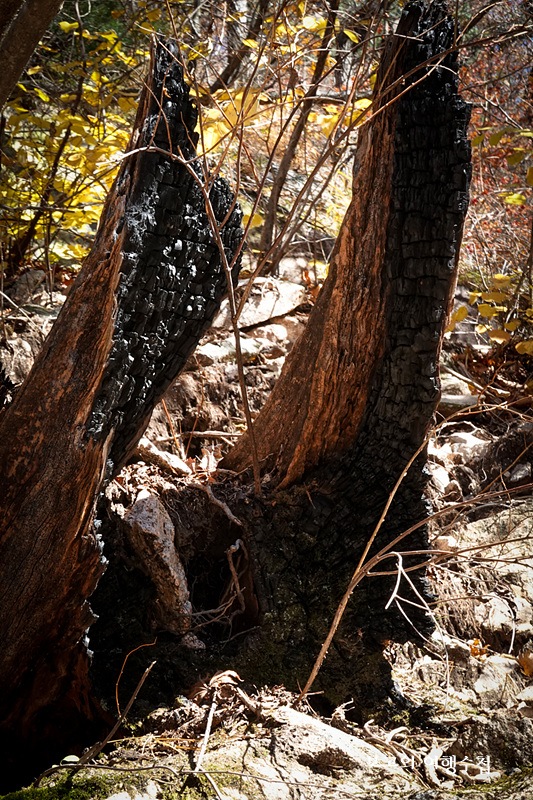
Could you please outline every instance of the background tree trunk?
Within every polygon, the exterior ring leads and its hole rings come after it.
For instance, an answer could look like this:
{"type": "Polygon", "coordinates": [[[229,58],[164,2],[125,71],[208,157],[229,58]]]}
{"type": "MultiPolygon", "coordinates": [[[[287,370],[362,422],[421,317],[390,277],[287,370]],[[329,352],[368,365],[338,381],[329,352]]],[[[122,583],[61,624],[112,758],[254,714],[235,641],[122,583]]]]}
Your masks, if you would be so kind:
{"type": "MultiPolygon", "coordinates": [[[[210,199],[230,264],[241,241],[240,212],[222,179],[209,182],[194,161],[196,111],[190,100],[174,44],[159,45],[147,86],[143,93],[129,150],[141,150],[124,161],[103,212],[96,241],[29,376],[10,407],[0,417],[0,637],[3,643],[0,655],[0,731],[3,759],[13,762],[19,747],[25,761],[46,762],[90,730],[90,720],[101,721],[101,712],[90,702],[85,631],[95,619],[87,602],[104,570],[100,536],[91,526],[94,504],[105,482],[118,471],[135,447],[156,404],[183,366],[227,291],[227,276],[207,216],[203,185],[210,199]]],[[[232,270],[236,279],[239,259],[232,270]]]]}
{"type": "Polygon", "coordinates": [[[0,73],[0,111],[7,101],[26,65],[40,40],[62,5],[63,0],[0,0],[0,62],[2,66],[0,73]]]}

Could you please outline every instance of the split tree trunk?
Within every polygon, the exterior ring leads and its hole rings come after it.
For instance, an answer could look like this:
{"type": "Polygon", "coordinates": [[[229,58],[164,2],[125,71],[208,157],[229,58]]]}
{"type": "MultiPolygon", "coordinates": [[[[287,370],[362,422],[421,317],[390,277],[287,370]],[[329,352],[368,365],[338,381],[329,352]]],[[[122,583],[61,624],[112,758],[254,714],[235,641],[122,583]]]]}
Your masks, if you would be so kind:
{"type": "MultiPolygon", "coordinates": [[[[357,155],[353,200],[343,224],[326,281],[302,338],[295,344],[271,396],[254,426],[263,472],[263,497],[254,497],[249,483],[236,489],[230,482],[211,487],[243,524],[239,527],[195,490],[167,489],[161,496],[175,525],[177,546],[194,593],[195,611],[217,608],[232,580],[225,551],[241,538],[247,550],[238,549],[246,606],[241,614],[237,600],[227,612],[226,627],[206,626],[195,631],[207,650],[168,649],[168,641],[137,652],[137,676],[145,660],[158,659],[157,673],[173,692],[212,669],[234,667],[248,680],[284,685],[294,690],[304,686],[345,590],[400,474],[424,442],[439,399],[439,356],[442,337],[453,296],[470,178],[469,109],[457,94],[456,56],[446,52],[453,46],[454,24],[442,2],[410,4],[387,48],[378,74],[373,118],[362,132],[357,155]]],[[[372,711],[392,689],[390,669],[381,652],[388,641],[403,642],[430,632],[433,622],[421,605],[430,600],[422,568],[411,572],[401,581],[398,601],[386,609],[394,588],[400,555],[392,555],[381,567],[393,575],[367,578],[356,589],[313,689],[330,705],[354,698],[359,720],[372,711]]],[[[426,481],[422,451],[401,485],[370,555],[428,516],[423,494],[426,481]]],[[[95,674],[103,687],[110,659],[99,662],[98,651],[107,653],[120,627],[103,618],[94,627],[95,674]]],[[[118,566],[114,575],[124,600],[119,616],[121,621],[134,611],[136,591],[127,588],[127,575],[118,566]]],[[[240,472],[251,464],[246,436],[226,457],[222,465],[240,472]]],[[[140,638],[141,616],[123,636],[120,654],[154,638],[148,627],[140,638]]],[[[398,547],[402,552],[428,549],[427,534],[423,525],[398,547]]],[[[94,600],[102,610],[111,604],[105,576],[94,600]]],[[[404,568],[417,566],[424,556],[401,556],[404,568]]],[[[117,659],[110,672],[115,675],[121,667],[117,659]]]]}
{"type": "Polygon", "coordinates": [[[210,227],[203,190],[207,192],[226,252],[235,279],[239,261],[234,259],[242,237],[240,213],[227,186],[219,177],[209,183],[195,160],[196,110],[189,98],[175,45],[160,43],[155,54],[149,83],[143,93],[129,149],[135,153],[124,161],[104,209],[94,246],[29,377],[0,419],[0,746],[4,765],[17,759],[45,763],[88,734],[92,722],[101,724],[102,714],[90,696],[86,630],[95,619],[87,602],[105,568],[100,537],[91,525],[95,502],[105,482],[121,468],[144,431],[153,409],[185,363],[218,308],[227,287],[227,275],[210,227]]]}
{"type": "MultiPolygon", "coordinates": [[[[238,537],[245,539],[248,563],[244,625],[250,632],[225,646],[211,633],[208,652],[183,648],[168,670],[176,683],[214,663],[235,664],[250,679],[303,686],[352,572],[398,477],[424,439],[439,397],[437,356],[453,291],[469,181],[468,109],[458,96],[455,57],[441,54],[452,45],[454,28],[442,2],[410,4],[388,48],[378,75],[374,118],[361,135],[353,201],[342,228],[331,271],[304,336],[292,351],[285,370],[255,428],[268,478],[261,499],[245,487],[216,486],[244,526],[237,527],[204,496],[202,540],[192,543],[185,561],[189,583],[206,581],[205,599],[228,567],[224,549],[238,537]]],[[[83,637],[92,617],[86,602],[103,568],[97,533],[90,528],[92,508],[103,483],[125,462],[160,396],[178,372],[216,308],[226,280],[205,214],[200,175],[160,152],[140,152],[125,162],[106,208],[94,248],[38,361],[12,407],[0,418],[0,489],[3,504],[0,550],[2,723],[4,757],[22,746],[28,759],[31,726],[40,738],[43,760],[51,754],[42,744],[49,736],[60,753],[62,731],[71,744],[84,717],[93,714],[83,637]]],[[[392,576],[368,579],[351,601],[316,684],[332,704],[355,696],[361,715],[392,686],[381,652],[385,641],[413,638],[413,630],[399,610],[384,610],[395,580],[392,576]]],[[[195,119],[169,45],[159,49],[152,91],[144,94],[134,142],[193,158],[191,147],[195,119]]],[[[423,456],[409,470],[375,544],[376,549],[425,516],[423,456]]],[[[216,181],[210,186],[213,207],[231,260],[240,239],[239,217],[224,186],[216,181]]],[[[193,490],[166,492],[179,543],[193,490]]],[[[409,602],[428,596],[420,570],[400,592],[409,602]]],[[[226,458],[231,468],[247,467],[249,458],[245,441],[226,458]]],[[[432,623],[422,609],[402,604],[422,634],[432,623]]],[[[415,551],[427,545],[422,527],[404,546],[415,551]]],[[[96,653],[100,666],[118,676],[105,653],[96,653]]],[[[110,620],[113,603],[101,605],[110,620]]]]}

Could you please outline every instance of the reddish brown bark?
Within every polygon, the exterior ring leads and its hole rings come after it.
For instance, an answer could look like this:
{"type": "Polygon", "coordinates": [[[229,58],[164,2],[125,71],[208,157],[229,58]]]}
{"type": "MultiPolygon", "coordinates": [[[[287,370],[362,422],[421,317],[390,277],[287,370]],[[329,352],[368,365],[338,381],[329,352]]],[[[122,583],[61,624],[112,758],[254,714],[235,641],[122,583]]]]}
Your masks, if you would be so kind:
{"type": "MultiPolygon", "coordinates": [[[[152,53],[152,71],[142,96],[129,148],[135,154],[124,160],[104,208],[95,243],[31,372],[9,408],[0,414],[0,745],[4,761],[12,764],[19,751],[44,762],[91,732],[91,720],[101,721],[101,712],[90,696],[85,632],[95,619],[87,602],[104,569],[99,538],[91,526],[94,507],[102,487],[125,462],[141,436],[155,405],[179,372],[218,308],[228,279],[206,215],[202,173],[194,163],[196,111],[188,95],[175,44],[162,42],[152,53]],[[192,168],[170,154],[179,152],[192,168]]],[[[225,183],[218,178],[210,183],[210,199],[228,259],[232,259],[241,237],[240,214],[225,183]]]]}
{"type": "MultiPolygon", "coordinates": [[[[381,63],[373,105],[373,117],[361,129],[356,160],[353,188],[353,198],[342,225],[332,257],[328,276],[319,296],[305,332],[290,352],[282,373],[254,426],[259,460],[273,459],[280,487],[294,483],[308,470],[326,459],[328,455],[345,452],[353,445],[364,413],[375,372],[384,351],[387,333],[385,294],[388,290],[385,266],[388,222],[391,209],[391,182],[394,166],[394,146],[397,106],[394,101],[402,89],[402,40],[393,39],[381,63]]],[[[243,437],[225,459],[224,466],[239,471],[251,464],[248,437],[243,437]]],[[[405,15],[397,33],[412,31],[414,15],[405,15]]],[[[454,280],[450,280],[449,295],[453,294],[454,280]]]]}
{"type": "Polygon", "coordinates": [[[0,73],[0,110],[8,99],[39,41],[58,12],[62,4],[62,0],[3,0],[0,4],[0,62],[2,66],[0,73]]]}

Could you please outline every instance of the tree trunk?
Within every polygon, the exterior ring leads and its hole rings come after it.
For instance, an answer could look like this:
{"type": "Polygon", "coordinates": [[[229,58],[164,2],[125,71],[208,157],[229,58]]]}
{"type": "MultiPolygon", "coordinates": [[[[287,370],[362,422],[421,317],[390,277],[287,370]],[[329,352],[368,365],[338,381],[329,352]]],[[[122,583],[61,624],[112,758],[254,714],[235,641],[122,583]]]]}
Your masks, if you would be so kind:
{"type": "MultiPolygon", "coordinates": [[[[442,2],[409,4],[384,56],[377,80],[374,118],[361,135],[352,203],[343,225],[328,278],[305,333],[293,352],[255,428],[265,472],[262,498],[246,484],[218,484],[210,489],[232,509],[233,519],[195,487],[162,491],[196,608],[213,608],[232,578],[226,550],[239,539],[242,608],[225,609],[233,636],[213,624],[196,632],[208,649],[194,649],[189,638],[162,636],[155,649],[143,648],[132,658],[158,658],[159,675],[170,696],[214,665],[237,666],[250,681],[284,683],[293,690],[304,684],[347,585],[398,477],[422,444],[439,398],[438,365],[440,345],[454,286],[470,173],[470,149],[466,134],[469,110],[458,96],[455,56],[442,54],[453,44],[454,25],[442,2]]],[[[29,379],[0,421],[0,494],[3,498],[0,576],[3,597],[1,678],[4,758],[23,742],[25,759],[31,754],[30,727],[39,732],[43,760],[53,754],[41,745],[57,719],[63,720],[52,741],[60,753],[76,724],[92,712],[83,635],[92,618],[86,602],[102,570],[98,535],[89,525],[94,501],[104,482],[124,464],[160,396],[178,372],[216,308],[226,280],[204,210],[203,177],[193,164],[194,115],[169,44],[159,49],[154,80],[142,99],[133,146],[154,143],[158,152],[139,151],[125,162],[104,212],[96,244],[29,379]],[[184,159],[162,154],[170,149],[184,159]]],[[[367,578],[351,600],[316,683],[328,704],[354,697],[361,718],[391,690],[390,672],[381,652],[386,641],[406,641],[432,629],[421,603],[428,596],[421,568],[402,580],[399,599],[386,611],[396,575],[367,578]]],[[[139,592],[131,591],[125,604],[126,570],[110,547],[108,556],[115,560],[92,599],[102,619],[90,630],[97,682],[114,685],[128,647],[151,641],[139,592]]],[[[374,553],[425,516],[423,455],[419,456],[404,479],[372,549],[374,553]]],[[[240,240],[239,217],[223,184],[209,183],[212,203],[230,262],[240,240]]],[[[246,468],[250,460],[245,440],[226,459],[231,469],[246,468]]],[[[428,545],[423,525],[400,548],[416,552],[428,545]]],[[[421,555],[402,556],[403,568],[416,567],[421,555]]],[[[392,573],[401,559],[396,553],[382,568],[392,573]]],[[[184,613],[184,631],[193,623],[184,613]]]]}
{"type": "Polygon", "coordinates": [[[0,0],[0,62],[2,66],[0,73],[0,111],[7,101],[27,63],[42,37],[62,5],[63,0],[0,0]]]}
{"type": "Polygon", "coordinates": [[[194,160],[196,111],[188,96],[175,45],[159,45],[148,86],[143,93],[129,149],[135,153],[124,160],[103,212],[96,241],[30,375],[10,406],[0,417],[0,592],[1,598],[0,731],[3,759],[11,761],[19,748],[27,763],[37,744],[39,761],[45,762],[88,733],[92,719],[101,723],[102,715],[90,697],[85,631],[95,619],[87,603],[104,569],[100,536],[91,526],[94,504],[105,482],[117,472],[130,455],[149,420],[153,408],[183,366],[214,315],[227,288],[228,277],[209,225],[204,190],[214,212],[210,222],[218,226],[235,279],[240,261],[234,258],[241,240],[240,213],[225,183],[219,178],[209,183],[194,160]]]}
{"type": "MultiPolygon", "coordinates": [[[[346,215],[328,277],[303,336],[293,348],[271,396],[254,426],[263,467],[263,497],[255,497],[244,476],[239,488],[228,482],[211,488],[241,522],[240,527],[196,489],[167,488],[160,494],[175,527],[177,548],[194,594],[194,610],[217,609],[219,628],[206,613],[195,632],[207,647],[201,651],[166,639],[135,653],[136,677],[146,661],[157,658],[153,703],[163,702],[159,687],[166,684],[169,695],[216,668],[235,667],[246,680],[303,688],[354,570],[397,482],[410,459],[422,448],[401,484],[369,555],[374,555],[403,532],[427,518],[424,441],[439,399],[439,349],[453,295],[470,178],[469,109],[457,94],[456,56],[445,52],[453,45],[454,24],[442,3],[409,5],[385,52],[377,79],[373,118],[362,132],[357,157],[353,202],[346,215]],[[228,550],[238,548],[243,610],[228,564],[228,550]],[[221,599],[233,591],[236,600],[223,612],[221,599]]],[[[429,544],[423,523],[383,561],[380,571],[393,574],[365,578],[353,595],[313,688],[328,707],[353,697],[356,715],[362,720],[392,693],[390,669],[382,654],[385,643],[419,639],[432,630],[432,621],[422,605],[430,600],[423,569],[415,570],[429,544]],[[397,599],[388,610],[400,560],[405,570],[397,599]]],[[[146,621],[150,590],[139,572],[136,585],[117,560],[94,597],[102,613],[91,640],[97,651],[94,675],[104,693],[111,695],[124,652],[155,637],[146,621]],[[117,624],[103,614],[118,593],[117,624]],[[139,612],[135,609],[141,592],[147,602],[139,612]],[[116,662],[108,660],[111,647],[116,647],[116,662]]],[[[221,465],[239,471],[248,468],[251,458],[245,436],[221,465]]],[[[120,524],[113,523],[118,551],[128,546],[120,536],[120,524]]]]}

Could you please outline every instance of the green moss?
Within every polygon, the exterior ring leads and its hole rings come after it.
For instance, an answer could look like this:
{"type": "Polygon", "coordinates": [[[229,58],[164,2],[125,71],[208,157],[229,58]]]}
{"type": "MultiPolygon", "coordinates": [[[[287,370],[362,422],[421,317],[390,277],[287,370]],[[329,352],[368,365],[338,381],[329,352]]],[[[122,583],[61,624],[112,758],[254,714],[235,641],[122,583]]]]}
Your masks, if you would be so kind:
{"type": "Polygon", "coordinates": [[[140,776],[133,773],[93,773],[89,775],[81,773],[73,775],[52,776],[46,784],[37,788],[33,787],[23,789],[1,796],[0,800],[103,800],[118,791],[127,791],[133,795],[145,786],[148,779],[144,775],[140,776]]]}

